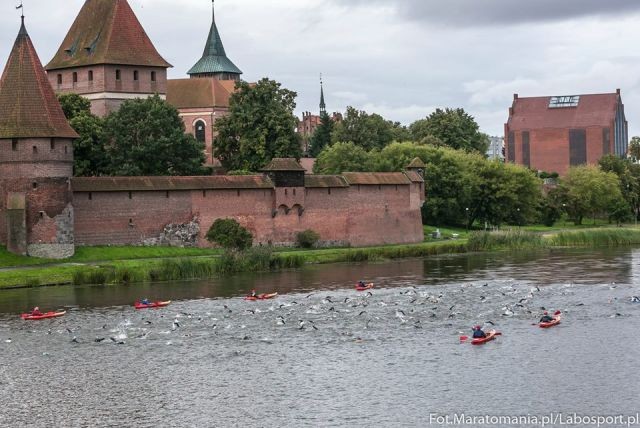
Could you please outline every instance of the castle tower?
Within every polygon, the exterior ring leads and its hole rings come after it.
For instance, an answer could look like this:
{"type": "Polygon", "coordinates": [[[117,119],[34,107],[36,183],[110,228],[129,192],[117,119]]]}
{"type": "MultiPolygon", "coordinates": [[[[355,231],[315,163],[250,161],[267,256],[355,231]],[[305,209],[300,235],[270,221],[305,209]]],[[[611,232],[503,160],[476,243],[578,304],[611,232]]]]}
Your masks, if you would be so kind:
{"type": "Polygon", "coordinates": [[[73,140],[79,136],[70,126],[55,95],[25,27],[23,18],[19,32],[0,81],[0,240],[13,253],[49,258],[64,258],[74,254],[74,223],[70,182],[73,170],[73,140]]]}
{"type": "Polygon", "coordinates": [[[273,216],[282,215],[288,216],[293,209],[298,217],[302,216],[304,212],[305,202],[305,170],[296,159],[290,158],[273,158],[271,162],[263,169],[264,174],[270,178],[275,187],[275,196],[273,210],[273,216]]]}
{"type": "Polygon", "coordinates": [[[147,97],[156,93],[165,98],[167,90],[167,68],[172,66],[160,56],[126,0],[86,0],[84,4],[56,54],[46,67],[51,86],[59,93],[78,93],[91,100],[92,113],[103,116],[117,109],[126,100],[147,97]]]}
{"type": "Polygon", "coordinates": [[[214,0],[212,0],[212,8],[213,10],[212,23],[205,47],[202,57],[188,72],[191,78],[213,78],[219,80],[240,80],[242,72],[226,55],[224,47],[215,20],[215,13],[214,0]]]}

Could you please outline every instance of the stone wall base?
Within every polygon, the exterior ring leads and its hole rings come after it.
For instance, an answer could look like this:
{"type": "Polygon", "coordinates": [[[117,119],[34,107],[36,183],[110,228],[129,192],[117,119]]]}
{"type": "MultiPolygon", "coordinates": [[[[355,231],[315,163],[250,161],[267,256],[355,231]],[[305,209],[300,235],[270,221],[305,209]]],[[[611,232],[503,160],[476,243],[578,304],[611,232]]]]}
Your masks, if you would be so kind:
{"type": "Polygon", "coordinates": [[[74,244],[29,244],[27,250],[27,252],[30,257],[44,258],[49,259],[65,259],[73,256],[75,252],[75,248],[74,244]]]}

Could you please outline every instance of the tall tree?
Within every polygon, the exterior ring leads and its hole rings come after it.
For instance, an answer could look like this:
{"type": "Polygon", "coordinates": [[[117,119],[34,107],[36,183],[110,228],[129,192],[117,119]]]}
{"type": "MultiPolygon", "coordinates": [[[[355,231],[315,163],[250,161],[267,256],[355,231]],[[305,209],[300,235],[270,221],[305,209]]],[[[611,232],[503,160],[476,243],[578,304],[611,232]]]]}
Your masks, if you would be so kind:
{"type": "Polygon", "coordinates": [[[331,137],[334,127],[334,123],[331,117],[327,113],[323,111],[320,116],[321,120],[319,125],[314,132],[311,139],[309,152],[309,156],[316,158],[323,149],[331,144],[331,137]]]}
{"type": "MultiPolygon", "coordinates": [[[[620,183],[620,190],[627,204],[628,209],[627,218],[630,214],[634,214],[636,219],[640,213],[640,165],[633,163],[628,159],[624,159],[614,155],[606,155],[600,159],[599,164],[601,169],[606,172],[614,173],[618,176],[620,183]]],[[[617,216],[618,219],[625,219],[622,210],[624,205],[619,205],[617,216]]]]}
{"type": "Polygon", "coordinates": [[[108,115],[105,120],[104,139],[108,162],[105,173],[109,175],[138,176],[148,175],[155,176],[200,175],[208,172],[203,166],[205,159],[203,143],[199,142],[190,134],[186,134],[184,124],[177,110],[156,95],[147,99],[137,99],[124,102],[119,110],[108,115]]]}
{"type": "Polygon", "coordinates": [[[78,134],[79,138],[74,141],[74,176],[97,176],[105,174],[108,161],[104,146],[103,138],[104,128],[104,121],[90,112],[90,100],[76,94],[64,94],[57,97],[70,124],[78,134]]]}
{"type": "Polygon", "coordinates": [[[229,114],[216,121],[215,127],[218,133],[214,146],[215,155],[227,170],[244,170],[259,171],[272,159],[278,157],[292,157],[298,159],[303,155],[300,140],[295,130],[299,120],[294,114],[296,93],[287,89],[282,88],[280,83],[264,78],[254,85],[242,81],[237,83],[235,93],[231,95],[229,114]]]}
{"type": "Polygon", "coordinates": [[[640,162],[640,137],[636,136],[634,136],[631,140],[629,144],[629,153],[635,162],[640,162]]]}
{"type": "Polygon", "coordinates": [[[582,166],[571,168],[558,187],[559,195],[568,213],[577,225],[582,224],[584,218],[588,215],[595,217],[599,214],[611,215],[614,208],[618,210],[622,203],[625,203],[620,188],[620,181],[615,173],[603,171],[595,166],[582,166]]]}
{"type": "Polygon", "coordinates": [[[343,172],[358,172],[370,170],[370,155],[367,151],[351,142],[344,143],[336,143],[331,146],[326,147],[319,155],[314,166],[314,172],[318,174],[339,174],[343,172]]]}
{"type": "Polygon", "coordinates": [[[489,146],[489,140],[486,135],[479,131],[479,127],[474,118],[461,108],[453,109],[448,108],[444,110],[438,109],[425,119],[414,122],[410,127],[414,141],[420,141],[430,135],[438,138],[445,145],[452,148],[464,150],[469,152],[474,151],[485,154],[489,146]]]}
{"type": "Polygon", "coordinates": [[[376,149],[380,149],[391,143],[394,138],[393,124],[377,114],[369,114],[364,111],[360,111],[352,107],[348,107],[346,112],[342,121],[336,124],[332,137],[332,142],[350,142],[366,150],[376,149]]]}

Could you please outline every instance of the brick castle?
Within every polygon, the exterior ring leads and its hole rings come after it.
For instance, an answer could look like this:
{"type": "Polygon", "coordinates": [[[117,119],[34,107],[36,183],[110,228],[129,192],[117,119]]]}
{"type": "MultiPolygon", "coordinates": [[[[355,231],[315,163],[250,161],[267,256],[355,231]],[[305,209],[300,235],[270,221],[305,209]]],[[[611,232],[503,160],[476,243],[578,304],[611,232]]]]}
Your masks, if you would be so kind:
{"type": "MultiPolygon", "coordinates": [[[[157,52],[125,0],[87,0],[66,38],[45,72],[24,25],[24,18],[0,82],[0,241],[13,253],[50,258],[64,258],[73,254],[75,245],[208,245],[203,236],[217,218],[234,218],[251,231],[257,245],[292,245],[298,232],[311,228],[319,233],[324,245],[370,245],[420,242],[423,238],[420,209],[425,197],[422,162],[417,159],[403,173],[346,173],[334,176],[307,175],[301,165],[294,159],[275,159],[265,167],[263,175],[248,176],[170,177],[117,177],[73,178],[73,140],[78,136],[66,120],[54,92],[77,92],[90,99],[95,113],[103,114],[117,108],[125,100],[162,92],[167,85],[166,69],[169,65],[157,52]]],[[[183,119],[195,126],[200,115],[209,111],[214,116],[219,97],[228,97],[230,86],[242,73],[226,58],[214,20],[203,58],[190,70],[191,78],[176,83],[176,97],[184,96],[183,119]],[[187,101],[203,99],[201,106],[187,101]]],[[[205,125],[211,130],[213,119],[205,125]]]]}

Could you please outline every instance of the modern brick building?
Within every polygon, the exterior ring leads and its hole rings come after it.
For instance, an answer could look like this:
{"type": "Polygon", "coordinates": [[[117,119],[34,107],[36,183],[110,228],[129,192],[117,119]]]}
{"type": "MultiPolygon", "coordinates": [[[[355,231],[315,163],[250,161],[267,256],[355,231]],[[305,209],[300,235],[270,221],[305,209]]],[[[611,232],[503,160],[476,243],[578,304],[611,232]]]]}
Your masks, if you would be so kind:
{"type": "Polygon", "coordinates": [[[126,100],[147,97],[156,93],[165,98],[167,90],[167,68],[171,66],[157,51],[126,0],[86,0],[78,15],[53,59],[47,64],[46,68],[51,86],[59,93],[78,93],[91,100],[93,114],[103,116],[117,109],[126,100]]]}
{"type": "Polygon", "coordinates": [[[622,101],[620,89],[613,93],[566,96],[540,97],[522,98],[515,94],[513,104],[509,111],[509,118],[505,126],[506,150],[506,160],[535,170],[565,174],[572,165],[595,164],[605,155],[614,154],[621,157],[626,156],[628,149],[628,126],[622,101]]]}

